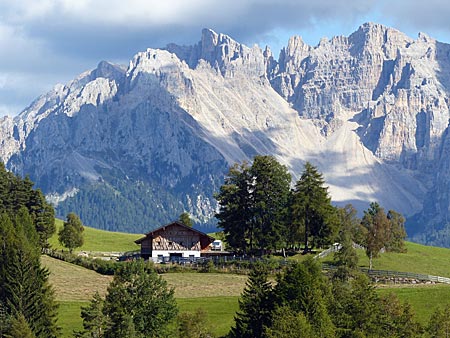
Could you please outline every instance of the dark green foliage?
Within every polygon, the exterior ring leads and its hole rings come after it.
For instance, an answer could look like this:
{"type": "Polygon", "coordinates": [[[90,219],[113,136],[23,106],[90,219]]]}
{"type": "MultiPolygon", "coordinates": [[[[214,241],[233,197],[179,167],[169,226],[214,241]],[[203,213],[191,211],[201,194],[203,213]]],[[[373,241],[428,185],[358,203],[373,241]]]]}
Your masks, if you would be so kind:
{"type": "Polygon", "coordinates": [[[22,320],[20,316],[24,317],[35,337],[57,337],[56,314],[56,308],[52,290],[48,283],[48,271],[40,266],[40,248],[32,242],[38,237],[34,229],[28,224],[29,220],[24,209],[20,209],[15,220],[16,224],[13,224],[6,213],[0,214],[0,301],[6,308],[6,313],[10,315],[10,320],[22,320]],[[26,222],[22,225],[18,220],[26,222]]]}
{"type": "Polygon", "coordinates": [[[265,329],[265,337],[270,338],[314,338],[316,337],[311,326],[309,322],[305,316],[302,312],[297,312],[293,311],[290,307],[286,306],[282,306],[275,309],[273,313],[272,326],[265,329]]]}
{"type": "Polygon", "coordinates": [[[404,224],[406,219],[400,214],[393,210],[388,210],[387,217],[389,221],[390,227],[389,237],[388,241],[385,246],[387,251],[394,252],[406,252],[404,244],[404,240],[406,237],[406,233],[404,224]]]}
{"type": "Polygon", "coordinates": [[[443,308],[438,308],[432,315],[428,326],[426,330],[428,337],[433,338],[446,338],[450,336],[450,305],[448,305],[443,308]]]}
{"type": "Polygon", "coordinates": [[[292,229],[290,232],[292,235],[291,242],[295,244],[302,241],[306,252],[315,247],[321,247],[332,243],[337,233],[337,223],[336,210],[331,204],[331,199],[328,193],[328,188],[324,186],[324,180],[322,175],[311,163],[307,162],[300,178],[297,182],[293,194],[291,205],[291,225],[292,229]]]}
{"type": "Polygon", "coordinates": [[[109,324],[105,331],[105,337],[109,338],[146,337],[160,337],[164,336],[169,323],[177,314],[177,308],[173,289],[168,288],[167,283],[147,264],[140,260],[122,265],[115,275],[113,280],[108,288],[103,308],[103,312],[108,318],[109,324]]]}
{"type": "Polygon", "coordinates": [[[254,228],[251,219],[251,197],[249,187],[251,180],[248,163],[244,163],[240,165],[236,164],[230,169],[224,183],[221,187],[219,193],[216,197],[220,205],[220,209],[216,216],[219,221],[218,226],[222,228],[227,242],[230,247],[245,252],[252,251],[254,242],[254,228]]]}
{"type": "Polygon", "coordinates": [[[278,163],[273,156],[255,156],[251,168],[245,163],[241,165],[234,165],[230,170],[216,198],[220,205],[220,210],[216,216],[219,221],[219,227],[223,228],[228,245],[233,248],[245,252],[251,252],[258,250],[263,253],[268,250],[275,249],[280,246],[284,223],[283,216],[289,197],[289,188],[291,177],[286,167],[278,163]]]}
{"type": "Polygon", "coordinates": [[[9,338],[36,338],[31,329],[23,314],[19,313],[11,319],[9,323],[9,327],[7,332],[4,336],[4,337],[9,338]]]}
{"type": "Polygon", "coordinates": [[[183,211],[183,207],[180,203],[182,196],[170,191],[166,188],[141,181],[135,181],[114,179],[110,182],[100,182],[83,187],[75,196],[67,199],[59,204],[57,208],[57,216],[62,217],[75,210],[83,223],[96,228],[112,231],[120,231],[132,233],[143,233],[149,231],[149,225],[162,225],[174,220],[167,215],[180,215],[183,211]],[[156,209],[156,205],[161,206],[156,209]]]}
{"type": "Polygon", "coordinates": [[[346,231],[342,231],[339,236],[338,240],[341,247],[334,255],[333,265],[337,267],[333,277],[346,281],[347,280],[354,275],[358,267],[358,257],[356,251],[353,247],[353,242],[350,233],[346,231]]]}
{"type": "Polygon", "coordinates": [[[104,301],[96,291],[89,305],[81,308],[81,317],[83,320],[83,324],[84,332],[79,332],[75,335],[78,337],[100,338],[104,336],[105,329],[108,328],[108,318],[103,314],[104,301]]]}
{"type": "Polygon", "coordinates": [[[24,180],[7,171],[2,163],[0,163],[0,212],[5,210],[13,219],[21,208],[26,208],[28,212],[37,233],[39,240],[39,244],[41,248],[48,247],[48,239],[52,236],[55,231],[54,210],[52,206],[47,203],[40,190],[32,190],[33,183],[27,176],[24,180]]]}
{"type": "Polygon", "coordinates": [[[72,253],[73,249],[82,246],[84,242],[84,237],[83,235],[84,227],[81,221],[78,216],[74,213],[70,213],[67,215],[67,219],[64,223],[63,228],[59,231],[58,235],[58,239],[60,243],[64,246],[69,249],[70,253],[72,253]]]}
{"type": "Polygon", "coordinates": [[[270,325],[271,319],[271,312],[273,308],[272,287],[268,279],[268,272],[265,264],[255,264],[249,275],[247,283],[239,302],[239,310],[235,317],[235,325],[230,332],[229,337],[236,338],[244,338],[263,337],[264,327],[270,325]]]}
{"type": "Polygon", "coordinates": [[[183,313],[179,314],[177,319],[178,327],[178,338],[211,338],[214,336],[210,333],[210,329],[207,327],[206,320],[207,314],[203,309],[198,309],[192,313],[183,313]]]}
{"type": "Polygon", "coordinates": [[[179,217],[179,221],[185,225],[191,227],[193,226],[193,223],[188,212],[183,212],[179,217]]]}
{"type": "Polygon", "coordinates": [[[295,312],[303,313],[310,324],[316,337],[334,337],[335,328],[327,311],[327,300],[331,298],[330,289],[321,271],[320,265],[310,258],[301,263],[297,263],[288,269],[284,275],[280,276],[275,291],[277,302],[279,306],[287,306],[295,312]]]}

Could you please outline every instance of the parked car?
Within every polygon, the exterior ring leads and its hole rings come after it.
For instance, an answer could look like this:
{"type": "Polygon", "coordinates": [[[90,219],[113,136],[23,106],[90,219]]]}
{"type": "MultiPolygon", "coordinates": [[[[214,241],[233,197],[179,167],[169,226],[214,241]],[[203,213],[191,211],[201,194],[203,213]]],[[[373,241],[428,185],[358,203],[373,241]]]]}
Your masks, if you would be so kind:
{"type": "Polygon", "coordinates": [[[223,244],[221,240],[216,240],[212,242],[211,247],[212,250],[222,251],[223,249],[223,244]]]}

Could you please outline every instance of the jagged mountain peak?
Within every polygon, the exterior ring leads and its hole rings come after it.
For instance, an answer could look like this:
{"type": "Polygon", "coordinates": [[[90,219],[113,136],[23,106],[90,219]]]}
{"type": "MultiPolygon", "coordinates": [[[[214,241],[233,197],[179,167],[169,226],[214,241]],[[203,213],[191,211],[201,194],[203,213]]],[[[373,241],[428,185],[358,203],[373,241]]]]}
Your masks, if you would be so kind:
{"type": "MultiPolygon", "coordinates": [[[[216,206],[213,198],[230,164],[250,159],[257,154],[275,155],[297,178],[306,159],[318,165],[328,183],[334,202],[342,204],[351,202],[361,209],[373,200],[408,215],[420,212],[427,192],[439,190],[439,196],[450,196],[450,192],[433,174],[438,169],[441,177],[449,177],[443,158],[448,157],[449,84],[450,48],[422,34],[415,40],[392,28],[367,22],[351,35],[324,39],[316,46],[308,46],[300,36],[292,36],[276,61],[269,48],[249,47],[224,34],[205,28],[198,43],[192,46],[167,45],[164,49],[149,49],[135,54],[127,68],[104,61],[67,84],[58,86],[32,103],[23,113],[13,119],[7,118],[0,121],[0,155],[10,169],[22,174],[29,173],[38,186],[60,203],[60,212],[73,208],[92,225],[89,220],[98,219],[82,207],[92,200],[102,200],[102,193],[108,196],[108,203],[115,203],[110,215],[96,209],[111,224],[125,214],[124,205],[146,222],[156,214],[158,222],[173,219],[185,209],[206,222],[213,214],[216,206]]],[[[445,208],[440,207],[436,219],[445,216],[445,208]]]]}

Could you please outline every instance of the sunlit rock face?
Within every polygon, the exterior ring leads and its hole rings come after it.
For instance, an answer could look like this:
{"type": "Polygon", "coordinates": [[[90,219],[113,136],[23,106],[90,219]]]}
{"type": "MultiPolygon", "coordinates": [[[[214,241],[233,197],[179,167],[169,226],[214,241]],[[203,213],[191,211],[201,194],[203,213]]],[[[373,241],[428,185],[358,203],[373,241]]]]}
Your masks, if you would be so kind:
{"type": "MultiPolygon", "coordinates": [[[[191,46],[168,45],[165,49],[150,49],[136,54],[126,67],[102,61],[96,69],[85,73],[66,85],[58,85],[50,92],[38,98],[16,118],[7,117],[0,121],[0,157],[10,169],[21,175],[28,174],[64,213],[69,206],[83,216],[87,224],[100,227],[86,209],[86,200],[102,204],[99,194],[105,191],[142,214],[143,222],[133,230],[145,232],[152,223],[174,220],[184,209],[194,215],[198,223],[213,224],[212,218],[217,207],[213,194],[218,191],[229,166],[234,163],[252,159],[255,154],[273,155],[290,170],[295,180],[299,177],[305,161],[313,162],[323,172],[334,202],[340,205],[352,202],[361,212],[373,201],[421,221],[422,229],[411,225],[410,231],[426,231],[430,228],[443,225],[448,216],[450,171],[448,125],[449,117],[448,96],[450,84],[450,47],[421,33],[416,40],[392,28],[368,23],[349,36],[321,40],[317,46],[308,46],[298,35],[291,38],[276,61],[269,48],[248,47],[235,41],[229,36],[205,29],[198,44],[191,46]],[[433,222],[422,222],[426,214],[433,222]]],[[[113,205],[98,207],[114,230],[127,230],[126,218],[113,205]]]]}

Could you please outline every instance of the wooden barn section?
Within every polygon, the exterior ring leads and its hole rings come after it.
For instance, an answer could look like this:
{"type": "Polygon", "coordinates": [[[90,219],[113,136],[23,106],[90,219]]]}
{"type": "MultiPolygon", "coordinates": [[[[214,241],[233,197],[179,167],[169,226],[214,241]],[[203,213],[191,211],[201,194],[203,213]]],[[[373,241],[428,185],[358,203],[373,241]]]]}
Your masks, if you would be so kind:
{"type": "Polygon", "coordinates": [[[142,238],[135,241],[136,244],[141,245],[141,257],[145,259],[151,259],[154,261],[167,261],[174,257],[191,258],[198,258],[203,253],[211,250],[211,244],[215,239],[202,232],[187,226],[179,222],[173,222],[160,227],[148,233],[142,238]]]}

